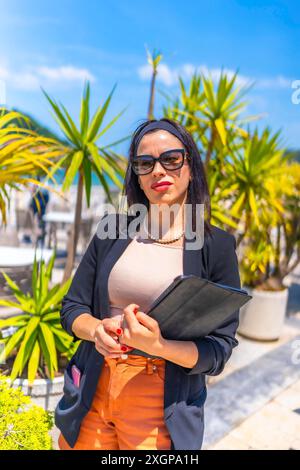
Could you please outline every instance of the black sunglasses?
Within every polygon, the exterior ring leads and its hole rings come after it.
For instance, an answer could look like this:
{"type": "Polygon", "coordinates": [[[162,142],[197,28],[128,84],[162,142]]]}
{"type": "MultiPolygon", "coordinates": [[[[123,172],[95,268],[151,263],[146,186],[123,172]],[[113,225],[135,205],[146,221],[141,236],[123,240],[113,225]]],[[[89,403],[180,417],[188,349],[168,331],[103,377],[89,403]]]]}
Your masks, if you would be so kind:
{"type": "Polygon", "coordinates": [[[137,156],[133,159],[132,164],[132,169],[136,175],[143,175],[151,173],[153,171],[156,161],[159,161],[163,168],[167,170],[175,170],[180,169],[183,165],[185,157],[189,160],[190,158],[185,149],[174,149],[163,152],[157,159],[151,155],[143,155],[137,156]]]}

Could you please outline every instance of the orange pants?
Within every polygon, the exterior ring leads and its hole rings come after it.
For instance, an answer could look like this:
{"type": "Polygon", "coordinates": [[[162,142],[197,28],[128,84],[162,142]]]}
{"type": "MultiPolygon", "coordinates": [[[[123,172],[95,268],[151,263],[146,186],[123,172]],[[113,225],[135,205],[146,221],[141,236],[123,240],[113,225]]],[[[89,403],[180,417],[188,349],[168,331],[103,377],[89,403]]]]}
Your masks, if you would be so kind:
{"type": "Polygon", "coordinates": [[[171,439],[164,422],[164,394],[165,360],[160,358],[148,358],[137,355],[128,355],[128,358],[105,358],[103,366],[91,407],[87,414],[82,421],[79,435],[74,448],[70,447],[62,435],[59,436],[58,443],[60,450],[142,450],[166,450],[171,449],[171,439]]]}

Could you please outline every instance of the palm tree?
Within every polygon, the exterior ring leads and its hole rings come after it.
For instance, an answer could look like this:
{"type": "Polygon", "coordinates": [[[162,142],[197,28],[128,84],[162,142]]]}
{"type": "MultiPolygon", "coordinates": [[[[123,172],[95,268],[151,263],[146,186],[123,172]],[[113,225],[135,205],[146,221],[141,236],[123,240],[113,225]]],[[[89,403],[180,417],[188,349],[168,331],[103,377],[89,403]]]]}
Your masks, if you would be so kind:
{"type": "Polygon", "coordinates": [[[19,126],[23,128],[23,129],[27,129],[35,131],[39,136],[42,136],[52,138],[52,139],[62,143],[63,145],[67,145],[66,141],[61,139],[60,136],[59,136],[42,123],[35,117],[30,113],[21,110],[16,108],[12,108],[12,111],[15,111],[19,113],[24,117],[26,118],[26,120],[22,119],[20,124],[20,120],[15,120],[17,125],[18,121],[19,122],[19,126]]]}
{"type": "Polygon", "coordinates": [[[127,137],[111,144],[100,148],[97,144],[98,140],[109,130],[125,110],[126,108],[115,117],[101,130],[100,130],[114,91],[116,84],[103,105],[97,108],[91,120],[90,119],[90,84],[86,81],[81,102],[80,117],[80,122],[78,128],[75,124],[69,113],[63,104],[59,104],[49,97],[47,93],[43,91],[54,112],[54,117],[69,144],[66,153],[57,163],[54,171],[61,167],[66,167],[66,173],[62,189],[63,191],[68,190],[74,181],[77,174],[79,174],[77,186],[77,193],[74,222],[69,240],[68,255],[63,281],[64,282],[71,276],[74,264],[78,239],[82,208],[83,191],[84,187],[87,201],[87,205],[89,208],[93,173],[97,176],[104,189],[109,201],[113,202],[110,194],[110,190],[105,177],[107,177],[115,183],[117,187],[122,188],[122,181],[125,175],[126,158],[112,151],[109,148],[129,138],[127,137]]]}
{"type": "Polygon", "coordinates": [[[153,113],[154,109],[154,100],[155,82],[159,64],[162,59],[162,54],[158,51],[154,50],[152,54],[147,50],[147,58],[148,62],[152,68],[152,73],[150,91],[150,95],[148,111],[148,119],[153,119],[154,117],[153,113]]]}

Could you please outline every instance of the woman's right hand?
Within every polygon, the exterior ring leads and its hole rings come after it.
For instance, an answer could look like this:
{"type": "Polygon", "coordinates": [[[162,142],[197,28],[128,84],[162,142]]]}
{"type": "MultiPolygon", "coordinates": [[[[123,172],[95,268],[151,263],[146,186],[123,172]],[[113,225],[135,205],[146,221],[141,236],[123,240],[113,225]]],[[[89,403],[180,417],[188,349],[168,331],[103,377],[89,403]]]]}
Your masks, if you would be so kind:
{"type": "Polygon", "coordinates": [[[117,316],[103,319],[97,324],[92,335],[97,351],[104,356],[111,358],[120,357],[128,352],[134,348],[127,346],[118,342],[118,336],[122,333],[121,329],[122,321],[122,314],[117,316]]]}

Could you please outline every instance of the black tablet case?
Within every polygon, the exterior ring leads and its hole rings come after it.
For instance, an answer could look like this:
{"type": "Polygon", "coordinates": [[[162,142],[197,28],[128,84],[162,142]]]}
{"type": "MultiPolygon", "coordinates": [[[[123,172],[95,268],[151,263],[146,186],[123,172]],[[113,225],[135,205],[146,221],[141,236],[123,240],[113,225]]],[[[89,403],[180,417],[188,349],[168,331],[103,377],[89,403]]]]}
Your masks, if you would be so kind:
{"type": "MultiPolygon", "coordinates": [[[[162,336],[166,339],[181,340],[192,340],[207,335],[217,328],[224,322],[237,310],[253,297],[244,290],[216,283],[194,275],[179,275],[173,281],[152,304],[146,313],[157,321],[160,327],[162,336]]],[[[150,357],[157,357],[136,349],[125,354],[135,354],[150,357]]]]}

